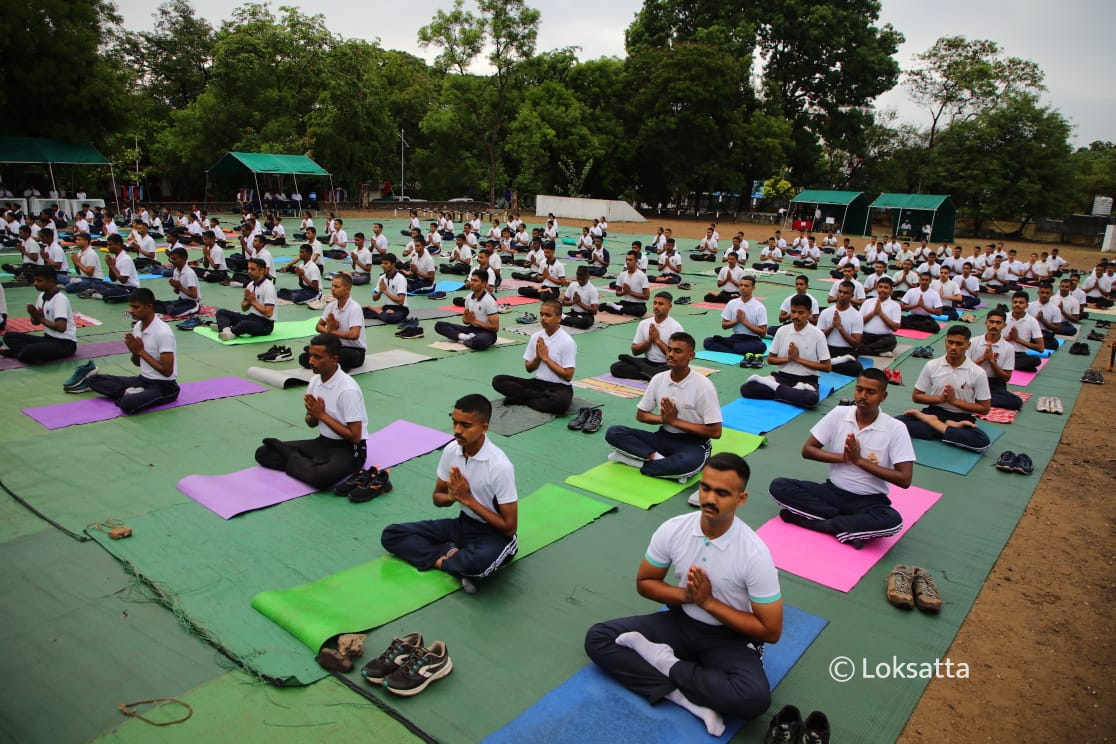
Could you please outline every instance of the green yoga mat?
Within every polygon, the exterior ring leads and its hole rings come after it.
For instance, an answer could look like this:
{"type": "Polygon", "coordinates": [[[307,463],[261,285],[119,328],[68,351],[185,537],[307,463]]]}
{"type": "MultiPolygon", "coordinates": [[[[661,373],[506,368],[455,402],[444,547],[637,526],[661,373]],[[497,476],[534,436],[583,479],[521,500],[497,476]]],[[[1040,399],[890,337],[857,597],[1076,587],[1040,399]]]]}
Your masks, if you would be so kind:
{"type": "MultiPolygon", "coordinates": [[[[967,475],[982,458],[984,453],[975,452],[944,444],[939,440],[926,440],[914,439],[913,443],[916,457],[916,462],[921,465],[961,475],[967,475]]],[[[993,444],[1004,434],[1005,430],[982,421],[978,421],[978,426],[987,433],[993,444]]]]}
{"type": "MultiPolygon", "coordinates": [[[[394,556],[383,556],[377,559],[310,583],[288,589],[261,592],[252,599],[252,607],[285,629],[313,651],[317,651],[326,640],[341,633],[366,631],[401,617],[459,589],[460,582],[448,574],[435,570],[421,572],[394,556]]],[[[517,561],[581,528],[615,507],[548,483],[520,501],[517,561]]]]}
{"type": "MultiPolygon", "coordinates": [[[[620,502],[646,509],[666,501],[682,490],[692,486],[699,480],[699,475],[695,475],[682,484],[676,479],[655,478],[642,475],[635,467],[612,462],[606,462],[583,473],[567,477],[566,483],[620,502]]],[[[754,452],[766,443],[766,437],[725,428],[721,438],[713,441],[713,453],[732,452],[744,457],[754,452]]]]}
{"type": "Polygon", "coordinates": [[[281,321],[274,324],[273,332],[265,336],[241,336],[229,341],[220,339],[217,331],[208,327],[198,327],[194,329],[194,333],[227,346],[271,342],[307,337],[315,335],[318,317],[313,317],[295,321],[281,321]]]}

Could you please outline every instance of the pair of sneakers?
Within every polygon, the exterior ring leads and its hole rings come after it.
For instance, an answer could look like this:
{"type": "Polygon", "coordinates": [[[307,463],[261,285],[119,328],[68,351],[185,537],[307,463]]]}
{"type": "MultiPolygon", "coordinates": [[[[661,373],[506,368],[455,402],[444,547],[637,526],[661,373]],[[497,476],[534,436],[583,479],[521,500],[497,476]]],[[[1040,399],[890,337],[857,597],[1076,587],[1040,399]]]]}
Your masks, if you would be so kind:
{"type": "Polygon", "coordinates": [[[772,719],[764,739],[764,744],[830,744],[830,729],[827,716],[820,711],[812,711],[804,721],[798,708],[793,705],[785,705],[772,719]]]}
{"type": "Polygon", "coordinates": [[[743,355],[743,360],[739,363],[739,367],[744,368],[749,368],[760,369],[765,366],[764,355],[762,354],[747,353],[743,355]]]}
{"type": "Polygon", "coordinates": [[[887,577],[886,591],[887,601],[899,609],[910,610],[915,607],[924,612],[931,614],[938,614],[942,607],[941,596],[930,573],[921,567],[900,564],[895,566],[887,577]]]}
{"type": "Polygon", "coordinates": [[[435,641],[427,647],[420,632],[415,631],[400,638],[395,638],[382,654],[365,665],[361,671],[361,676],[370,684],[384,686],[388,691],[401,696],[413,696],[419,694],[431,683],[448,675],[454,668],[444,641],[435,641]]]}
{"type": "Polygon", "coordinates": [[[1033,463],[1030,457],[1024,453],[1020,453],[1016,454],[1011,451],[1004,451],[999,457],[995,465],[996,468],[1005,472],[1013,472],[1030,476],[1033,472],[1034,468],[1033,463]]]}
{"type": "Polygon", "coordinates": [[[339,496],[347,497],[351,503],[364,503],[384,494],[391,492],[393,487],[389,479],[390,469],[380,470],[376,465],[364,470],[360,470],[335,486],[334,493],[339,496]]]}
{"type": "Polygon", "coordinates": [[[292,349],[286,346],[280,345],[273,345],[267,351],[257,355],[258,360],[268,363],[278,363],[292,360],[294,357],[292,349]]]}
{"type": "Polygon", "coordinates": [[[603,423],[603,415],[599,407],[584,407],[579,409],[576,417],[567,424],[567,428],[574,431],[579,430],[585,433],[594,433],[600,430],[603,423]]]}
{"type": "Polygon", "coordinates": [[[417,339],[424,338],[424,332],[417,318],[406,318],[399,322],[398,330],[393,334],[397,337],[408,339],[417,339]]]}
{"type": "Polygon", "coordinates": [[[1064,406],[1060,398],[1051,396],[1044,396],[1038,398],[1036,402],[1036,410],[1040,412],[1060,415],[1064,413],[1064,406]]]}
{"type": "Polygon", "coordinates": [[[1089,345],[1083,342],[1073,342],[1070,346],[1068,353],[1072,355],[1089,355],[1091,352],[1089,345]]]}
{"type": "Polygon", "coordinates": [[[932,346],[927,345],[925,346],[917,346],[911,353],[912,357],[921,358],[934,358],[934,351],[932,346]]]}
{"type": "Polygon", "coordinates": [[[1087,369],[1082,375],[1080,379],[1083,382],[1094,384],[1104,384],[1104,378],[1100,370],[1092,369],[1087,369]]]}

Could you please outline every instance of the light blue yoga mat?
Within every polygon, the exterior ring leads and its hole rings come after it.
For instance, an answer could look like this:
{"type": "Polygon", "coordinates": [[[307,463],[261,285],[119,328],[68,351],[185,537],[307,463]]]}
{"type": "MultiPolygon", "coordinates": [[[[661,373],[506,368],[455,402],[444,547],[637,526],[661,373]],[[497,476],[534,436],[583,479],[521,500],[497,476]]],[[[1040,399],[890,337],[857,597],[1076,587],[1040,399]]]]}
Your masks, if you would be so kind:
{"type": "MultiPolygon", "coordinates": [[[[780,401],[743,398],[738,399],[722,406],[723,425],[736,430],[756,434],[765,434],[792,420],[807,410],[780,401]]],[[[819,399],[825,399],[834,392],[835,386],[842,387],[855,379],[834,373],[821,373],[819,377],[819,399]]]]}
{"type": "MultiPolygon", "coordinates": [[[[930,440],[912,439],[917,461],[920,465],[961,475],[967,475],[982,458],[984,454],[945,444],[938,440],[930,440]]],[[[1003,428],[995,426],[983,421],[978,421],[978,426],[987,433],[992,443],[1001,437],[1005,432],[1003,428]]]]}
{"type": "MultiPolygon", "coordinates": [[[[1049,358],[1055,351],[1050,349],[1045,349],[1041,352],[1028,349],[1025,353],[1030,356],[1035,356],[1043,358],[1049,358]]],[[[1056,338],[1059,349],[1065,343],[1067,339],[1060,337],[1056,338]]]]}
{"type": "MultiPolygon", "coordinates": [[[[591,662],[505,726],[484,739],[485,744],[521,744],[525,742],[546,742],[550,744],[613,744],[617,742],[639,742],[643,744],[676,744],[680,742],[729,742],[745,723],[743,719],[725,719],[726,729],[721,737],[711,737],[698,719],[675,704],[665,701],[653,706],[609,677],[591,662]]],[[[772,689],[776,686],[828,624],[828,620],[784,604],[784,628],[780,642],[765,646],[764,666],[772,689]]]]}
{"type": "Polygon", "coordinates": [[[434,291],[449,292],[454,292],[459,291],[465,288],[465,285],[460,280],[452,281],[439,281],[435,286],[434,291]]]}

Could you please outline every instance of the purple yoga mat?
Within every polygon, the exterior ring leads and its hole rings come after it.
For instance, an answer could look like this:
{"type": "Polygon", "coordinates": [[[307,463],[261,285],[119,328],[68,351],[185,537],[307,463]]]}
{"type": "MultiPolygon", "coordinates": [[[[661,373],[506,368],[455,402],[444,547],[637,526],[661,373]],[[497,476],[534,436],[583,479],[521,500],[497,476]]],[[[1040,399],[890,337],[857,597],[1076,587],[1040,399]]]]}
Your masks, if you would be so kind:
{"type": "MultiPolygon", "coordinates": [[[[77,345],[76,355],[60,361],[82,360],[112,355],[129,353],[126,344],[122,340],[77,345]]],[[[10,369],[28,366],[14,358],[0,357],[0,370],[10,369]]]]}
{"type": "MultiPolygon", "coordinates": [[[[70,426],[108,420],[125,415],[116,404],[103,397],[96,397],[73,402],[26,409],[22,411],[48,429],[52,430],[70,426]]],[[[141,412],[157,411],[216,399],[265,392],[270,388],[238,377],[223,377],[213,379],[183,383],[180,387],[180,395],[176,401],[151,408],[141,412]]]]}
{"type": "MultiPolygon", "coordinates": [[[[181,492],[226,520],[241,513],[267,507],[312,493],[316,489],[279,471],[256,466],[224,475],[190,475],[179,481],[177,487],[181,492]]],[[[399,420],[370,435],[367,440],[368,456],[364,467],[375,465],[380,468],[389,468],[438,449],[453,440],[451,434],[403,420],[399,420]]]]}

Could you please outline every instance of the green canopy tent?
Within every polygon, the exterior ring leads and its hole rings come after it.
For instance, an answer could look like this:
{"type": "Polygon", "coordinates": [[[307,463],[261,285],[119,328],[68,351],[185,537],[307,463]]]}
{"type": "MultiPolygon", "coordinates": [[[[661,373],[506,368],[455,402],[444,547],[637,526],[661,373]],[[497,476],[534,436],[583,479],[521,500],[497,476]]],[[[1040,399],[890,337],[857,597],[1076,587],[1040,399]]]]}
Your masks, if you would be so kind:
{"type": "Polygon", "coordinates": [[[257,195],[260,193],[258,174],[273,175],[293,175],[296,192],[298,189],[298,176],[323,176],[329,178],[331,191],[333,187],[331,174],[307,156],[264,153],[229,152],[206,172],[206,200],[208,200],[210,173],[218,175],[252,173],[257,195]]]}
{"type": "Polygon", "coordinates": [[[3,136],[0,139],[0,164],[47,164],[51,179],[52,189],[57,191],[53,165],[75,165],[106,166],[110,167],[110,177],[118,211],[119,201],[112,164],[96,148],[89,144],[75,144],[55,139],[3,136]]]}
{"type": "MultiPolygon", "coordinates": [[[[817,210],[821,210],[821,218],[813,228],[820,229],[823,225],[832,224],[837,229],[846,233],[865,224],[868,213],[868,201],[863,192],[819,190],[808,189],[801,192],[791,200],[791,208],[787,214],[787,221],[795,211],[794,206],[804,206],[811,217],[817,210]]],[[[784,219],[783,230],[788,226],[784,219]]]]}
{"type": "MultiPolygon", "coordinates": [[[[931,229],[927,240],[937,242],[952,242],[955,236],[956,220],[956,210],[948,195],[905,194],[883,193],[870,205],[871,209],[891,210],[892,226],[891,234],[898,235],[901,227],[905,222],[913,226],[913,233],[906,236],[913,238],[923,235],[922,226],[929,225],[931,229]]],[[[866,234],[871,228],[866,220],[865,227],[866,234]]]]}

